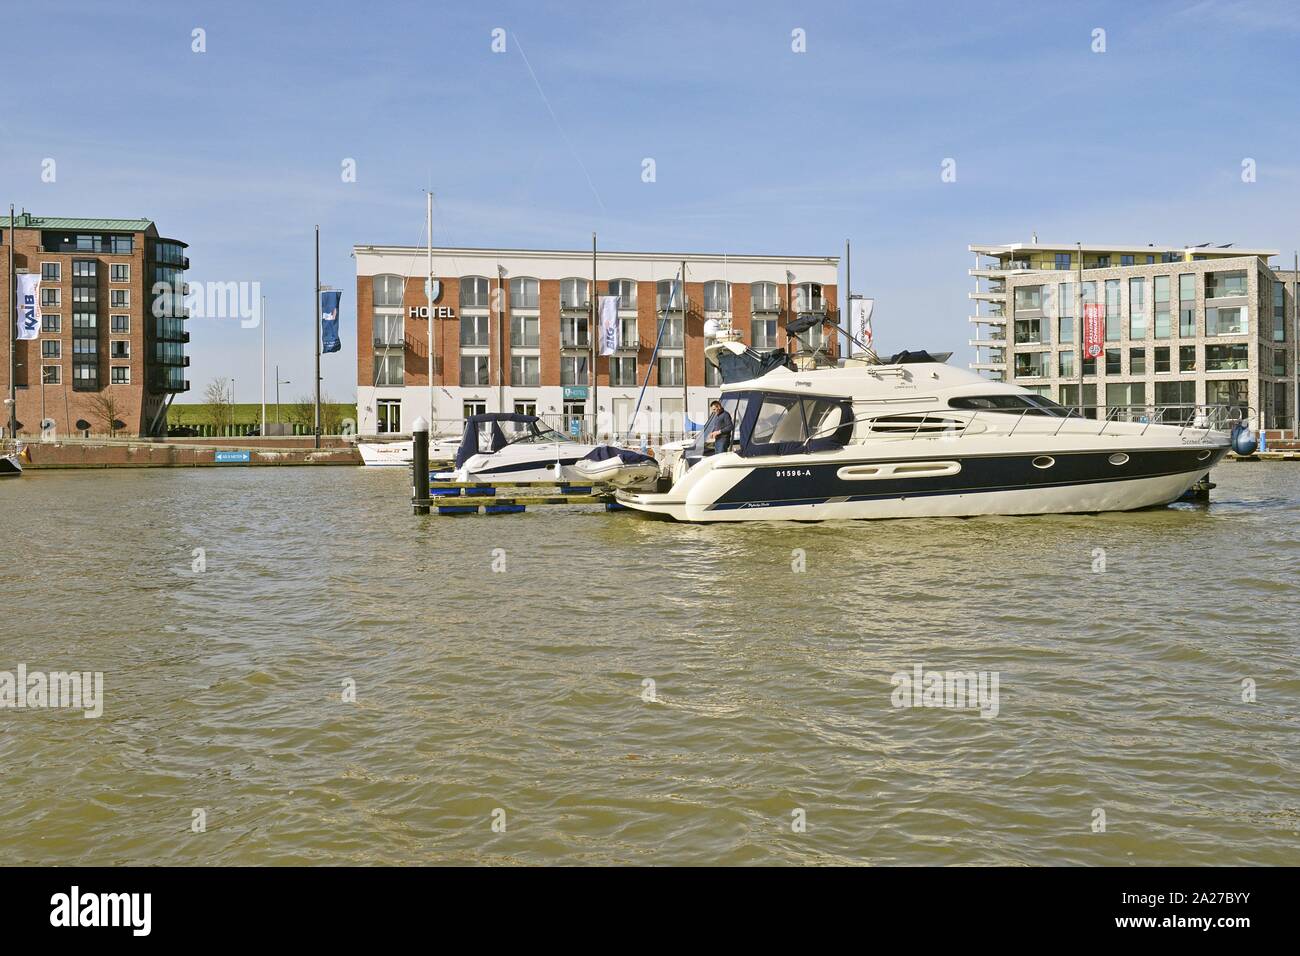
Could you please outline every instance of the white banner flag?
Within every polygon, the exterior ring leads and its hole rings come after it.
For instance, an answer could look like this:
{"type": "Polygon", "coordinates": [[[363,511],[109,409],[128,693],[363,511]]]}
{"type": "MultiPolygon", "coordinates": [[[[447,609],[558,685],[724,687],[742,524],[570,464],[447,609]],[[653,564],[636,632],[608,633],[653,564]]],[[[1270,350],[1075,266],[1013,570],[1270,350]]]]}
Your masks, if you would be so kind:
{"type": "Polygon", "coordinates": [[[617,349],[619,337],[619,323],[618,310],[621,296],[615,295],[599,297],[599,355],[604,356],[613,355],[617,349]]]}
{"type": "MultiPolygon", "coordinates": [[[[857,342],[869,349],[873,347],[872,316],[874,308],[874,299],[866,298],[855,298],[851,300],[850,319],[850,333],[857,342]]],[[[854,343],[850,342],[849,346],[851,353],[855,348],[854,343]]]]}
{"type": "Polygon", "coordinates": [[[17,322],[17,339],[22,340],[34,340],[39,337],[41,322],[41,313],[39,301],[39,288],[42,277],[37,272],[18,275],[17,322]]]}

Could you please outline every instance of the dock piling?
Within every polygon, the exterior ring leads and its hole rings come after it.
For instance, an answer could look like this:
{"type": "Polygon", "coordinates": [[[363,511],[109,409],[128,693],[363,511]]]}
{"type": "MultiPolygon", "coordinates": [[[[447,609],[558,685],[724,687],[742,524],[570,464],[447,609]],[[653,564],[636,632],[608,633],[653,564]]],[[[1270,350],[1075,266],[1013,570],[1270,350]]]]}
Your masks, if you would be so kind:
{"type": "Polygon", "coordinates": [[[430,423],[422,417],[418,417],[412,427],[412,444],[413,448],[412,467],[412,490],[413,510],[416,515],[430,515],[429,446],[430,423]]]}

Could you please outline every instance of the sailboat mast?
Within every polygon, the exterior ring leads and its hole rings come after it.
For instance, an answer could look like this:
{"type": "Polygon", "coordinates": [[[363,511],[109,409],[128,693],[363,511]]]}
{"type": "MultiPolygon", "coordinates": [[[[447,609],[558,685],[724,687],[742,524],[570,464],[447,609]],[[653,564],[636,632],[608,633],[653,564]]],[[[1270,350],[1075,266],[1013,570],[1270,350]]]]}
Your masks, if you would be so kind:
{"type": "Polygon", "coordinates": [[[432,191],[426,191],[427,269],[425,288],[428,325],[428,378],[429,400],[429,420],[432,429],[436,423],[434,386],[435,354],[435,345],[433,303],[432,227],[432,191]]]}

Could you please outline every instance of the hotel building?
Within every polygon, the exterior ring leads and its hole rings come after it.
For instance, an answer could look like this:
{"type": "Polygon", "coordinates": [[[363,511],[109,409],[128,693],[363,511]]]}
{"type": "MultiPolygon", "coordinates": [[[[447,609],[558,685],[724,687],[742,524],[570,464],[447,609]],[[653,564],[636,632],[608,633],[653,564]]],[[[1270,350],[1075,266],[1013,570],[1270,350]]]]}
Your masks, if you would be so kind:
{"type": "Polygon", "coordinates": [[[968,246],[975,257],[971,345],[976,350],[972,367],[995,379],[1013,382],[1067,405],[1106,406],[1105,414],[1126,415],[1123,406],[1227,404],[1250,407],[1268,429],[1292,429],[1297,397],[1296,327],[1296,272],[1280,270],[1269,263],[1277,250],[1216,247],[1054,245],[1035,242],[968,246]],[[1101,305],[1104,313],[1104,354],[1083,363],[1080,377],[1079,305],[1101,305]]]}
{"type": "MultiPolygon", "coordinates": [[[[728,320],[755,349],[790,347],[783,325],[797,314],[820,313],[836,321],[838,257],[792,257],[747,255],[599,252],[595,265],[598,294],[619,296],[617,349],[613,355],[596,357],[594,380],[590,368],[593,259],[589,251],[441,248],[433,250],[434,433],[455,433],[466,415],[500,411],[537,414],[554,427],[570,433],[579,422],[587,435],[595,428],[602,439],[632,433],[658,442],[682,435],[684,414],[698,426],[706,419],[708,401],[721,393],[716,369],[704,360],[704,328],[707,320],[728,320]],[[683,261],[686,269],[685,299],[670,294],[683,261]],[[648,385],[634,417],[643,383],[648,385]]],[[[357,269],[357,390],[360,434],[407,433],[416,417],[430,414],[428,322],[425,285],[427,262],[423,247],[355,246],[357,269]]],[[[803,338],[834,353],[838,336],[817,328],[803,338]]]]}
{"type": "MultiPolygon", "coordinates": [[[[124,435],[157,435],[165,432],[166,407],[177,393],[188,390],[185,319],[183,275],[189,265],[185,243],[161,237],[154,223],[145,219],[91,219],[40,217],[24,212],[16,218],[12,237],[8,216],[0,217],[0,284],[9,313],[11,342],[14,310],[9,302],[9,255],[12,242],[15,273],[40,273],[39,302],[42,316],[39,339],[16,342],[16,415],[19,435],[40,435],[43,421],[52,423],[56,434],[117,432],[124,435]],[[175,290],[159,296],[152,292],[158,281],[175,290]]],[[[0,392],[10,397],[8,341],[0,367],[0,392]]],[[[0,423],[8,430],[7,406],[0,423]]]]}

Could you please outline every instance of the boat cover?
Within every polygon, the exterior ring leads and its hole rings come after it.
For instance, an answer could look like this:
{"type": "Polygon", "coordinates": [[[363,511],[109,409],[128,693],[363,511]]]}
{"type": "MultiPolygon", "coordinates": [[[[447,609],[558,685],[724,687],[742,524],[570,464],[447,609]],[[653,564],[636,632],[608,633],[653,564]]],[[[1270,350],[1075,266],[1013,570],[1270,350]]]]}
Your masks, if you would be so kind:
{"type": "Polygon", "coordinates": [[[597,462],[604,461],[617,457],[625,464],[634,464],[655,461],[652,457],[638,452],[609,445],[600,445],[581,459],[597,462]]]}
{"type": "Polygon", "coordinates": [[[945,363],[952,353],[941,353],[937,356],[933,355],[924,349],[912,351],[904,350],[893,355],[884,363],[888,365],[922,363],[945,363]]]}
{"type": "Polygon", "coordinates": [[[460,469],[468,459],[481,451],[478,442],[479,425],[491,422],[491,447],[486,451],[497,452],[508,443],[499,423],[503,421],[521,423],[534,423],[539,420],[538,416],[514,413],[488,413],[468,417],[465,421],[465,429],[455,460],[455,468],[460,469]]]}
{"type": "Polygon", "coordinates": [[[738,355],[724,349],[717,353],[716,359],[723,385],[751,380],[766,374],[776,368],[783,367],[793,370],[793,366],[786,351],[782,349],[760,352],[747,348],[744,352],[738,355]]]}

